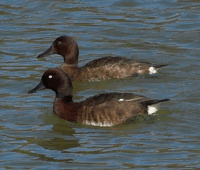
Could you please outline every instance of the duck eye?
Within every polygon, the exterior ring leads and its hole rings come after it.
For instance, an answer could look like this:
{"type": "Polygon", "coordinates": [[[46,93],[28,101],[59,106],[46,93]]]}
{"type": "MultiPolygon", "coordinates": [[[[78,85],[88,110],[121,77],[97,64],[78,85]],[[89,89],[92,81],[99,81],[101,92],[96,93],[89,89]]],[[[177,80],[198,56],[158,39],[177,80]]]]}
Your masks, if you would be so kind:
{"type": "Polygon", "coordinates": [[[54,76],[51,75],[49,75],[49,79],[50,79],[54,76]]]}
{"type": "Polygon", "coordinates": [[[57,45],[61,45],[62,43],[63,42],[59,41],[58,40],[57,45]]]}

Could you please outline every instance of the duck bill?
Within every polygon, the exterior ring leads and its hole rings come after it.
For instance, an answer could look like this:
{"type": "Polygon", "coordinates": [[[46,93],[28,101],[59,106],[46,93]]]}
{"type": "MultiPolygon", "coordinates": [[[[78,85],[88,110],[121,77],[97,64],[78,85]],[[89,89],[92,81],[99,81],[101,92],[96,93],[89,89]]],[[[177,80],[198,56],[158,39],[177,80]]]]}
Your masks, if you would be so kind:
{"type": "Polygon", "coordinates": [[[54,54],[54,49],[53,51],[52,45],[51,47],[41,54],[36,57],[39,58],[40,58],[48,56],[52,54],[54,54]]]}
{"type": "Polygon", "coordinates": [[[45,87],[42,81],[36,86],[36,87],[28,92],[28,94],[32,93],[36,93],[38,90],[42,90],[46,88],[45,87]]]}

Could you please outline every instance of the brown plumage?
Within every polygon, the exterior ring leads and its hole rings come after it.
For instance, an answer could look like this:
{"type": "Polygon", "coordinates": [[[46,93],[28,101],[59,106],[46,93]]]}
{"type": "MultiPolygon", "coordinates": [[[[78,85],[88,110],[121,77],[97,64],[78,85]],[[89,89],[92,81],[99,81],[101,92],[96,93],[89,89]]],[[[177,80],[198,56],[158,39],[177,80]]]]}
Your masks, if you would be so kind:
{"type": "Polygon", "coordinates": [[[38,58],[47,56],[53,54],[57,54],[61,55],[64,59],[64,63],[62,67],[62,68],[66,74],[67,73],[74,81],[91,81],[104,80],[114,78],[123,78],[137,75],[139,74],[148,73],[152,74],[157,72],[157,69],[166,65],[167,64],[163,65],[154,66],[150,63],[146,62],[139,62],[133,59],[126,58],[120,57],[105,57],[93,60],[88,63],[82,67],[78,67],[78,62],[79,50],[78,45],[74,39],[73,37],[65,36],[61,36],[56,39],[48,50],[38,56],[38,58]]]}
{"type": "Polygon", "coordinates": [[[46,71],[43,75],[40,84],[28,93],[33,93],[44,88],[53,90],[57,94],[54,103],[53,110],[55,114],[61,118],[72,122],[79,123],[87,125],[102,126],[112,126],[120,124],[124,122],[128,119],[136,115],[146,114],[150,113],[151,114],[154,112],[149,113],[149,106],[165,101],[170,99],[158,100],[153,100],[143,96],[130,93],[106,93],[98,95],[88,98],[80,103],[76,103],[73,101],[73,97],[72,93],[73,89],[70,77],[61,70],[57,68],[53,68],[46,71]]]}

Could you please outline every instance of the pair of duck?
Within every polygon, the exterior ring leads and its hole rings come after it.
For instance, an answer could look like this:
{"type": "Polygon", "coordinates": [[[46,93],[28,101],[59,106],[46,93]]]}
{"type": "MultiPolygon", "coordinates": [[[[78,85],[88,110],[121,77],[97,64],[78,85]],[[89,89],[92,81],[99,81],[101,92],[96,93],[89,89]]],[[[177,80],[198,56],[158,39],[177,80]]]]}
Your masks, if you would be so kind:
{"type": "Polygon", "coordinates": [[[109,127],[120,124],[124,122],[128,119],[134,116],[144,114],[154,114],[157,110],[157,103],[167,101],[170,99],[157,100],[151,99],[143,96],[130,93],[105,93],[88,98],[84,101],[76,104],[73,100],[73,92],[72,81],[91,81],[104,80],[114,78],[123,78],[146,73],[152,74],[156,73],[159,68],[167,65],[160,65],[154,66],[150,63],[146,62],[138,62],[132,59],[119,57],[105,57],[94,60],[88,63],[82,67],[78,67],[78,63],[79,49],[77,44],[73,37],[65,36],[61,36],[56,39],[48,50],[38,56],[38,58],[47,56],[53,54],[60,54],[64,59],[64,63],[62,67],[62,70],[57,68],[48,69],[43,75],[39,84],[28,93],[34,93],[39,90],[50,89],[54,91],[56,95],[53,108],[54,113],[61,118],[73,122],[88,125],[109,127]]]}

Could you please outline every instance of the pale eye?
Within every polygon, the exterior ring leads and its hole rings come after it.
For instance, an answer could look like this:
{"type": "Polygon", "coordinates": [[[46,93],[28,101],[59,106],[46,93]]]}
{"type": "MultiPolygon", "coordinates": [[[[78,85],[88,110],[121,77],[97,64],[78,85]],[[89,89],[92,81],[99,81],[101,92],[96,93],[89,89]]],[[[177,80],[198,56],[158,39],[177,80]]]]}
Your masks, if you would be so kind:
{"type": "Polygon", "coordinates": [[[60,41],[58,41],[57,44],[60,45],[63,43],[60,41]]]}
{"type": "Polygon", "coordinates": [[[50,80],[53,76],[51,75],[49,75],[50,80]]]}

